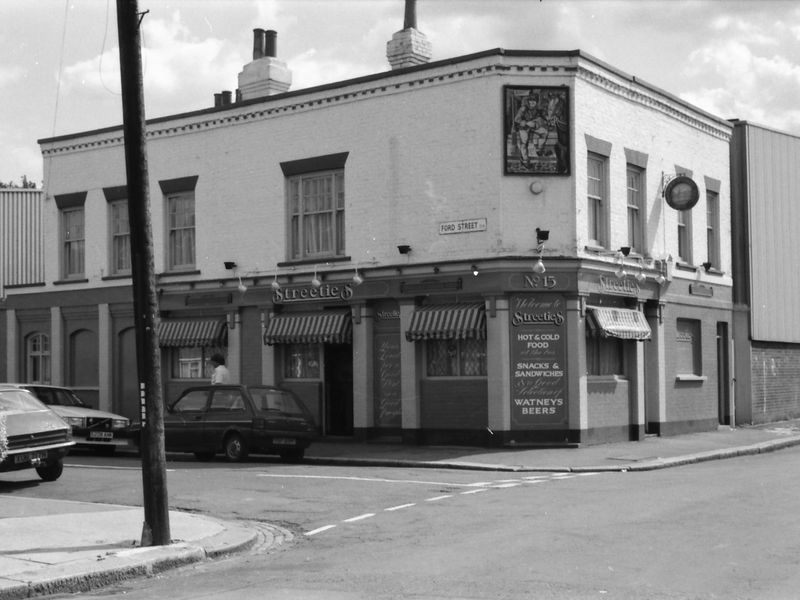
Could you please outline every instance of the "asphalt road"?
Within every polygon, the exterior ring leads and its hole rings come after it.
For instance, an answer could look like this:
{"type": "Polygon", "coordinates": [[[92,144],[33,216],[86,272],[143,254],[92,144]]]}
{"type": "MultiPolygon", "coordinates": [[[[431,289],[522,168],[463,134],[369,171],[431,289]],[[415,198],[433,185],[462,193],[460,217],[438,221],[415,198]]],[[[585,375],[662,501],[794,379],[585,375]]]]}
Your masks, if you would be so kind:
{"type": "MultiPolygon", "coordinates": [[[[800,477],[796,474],[800,448],[772,453],[639,473],[561,474],[497,474],[484,472],[286,465],[268,458],[234,466],[223,462],[199,463],[190,458],[168,461],[170,507],[200,511],[220,518],[277,524],[292,534],[279,548],[256,547],[249,553],[189,567],[85,594],[93,598],[244,599],[478,599],[562,598],[667,599],[710,598],[775,600],[796,598],[800,583],[798,548],[800,477]]],[[[70,456],[64,476],[56,484],[40,485],[24,480],[0,484],[3,493],[139,505],[142,490],[137,458],[99,458],[78,454],[70,456]]]]}

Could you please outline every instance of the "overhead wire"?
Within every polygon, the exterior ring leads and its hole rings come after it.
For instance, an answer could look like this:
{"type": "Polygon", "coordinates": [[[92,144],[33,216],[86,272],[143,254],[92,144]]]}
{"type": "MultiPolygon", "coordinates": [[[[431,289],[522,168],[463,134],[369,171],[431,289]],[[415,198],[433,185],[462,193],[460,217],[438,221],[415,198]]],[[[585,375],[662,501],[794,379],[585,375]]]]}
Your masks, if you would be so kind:
{"type": "MultiPolygon", "coordinates": [[[[52,128],[51,137],[55,137],[58,115],[60,92],[63,69],[64,54],[67,26],[67,22],[69,11],[69,0],[64,0],[64,18],[62,28],[62,34],[61,45],[59,55],[59,66],[57,76],[57,83],[52,128]]],[[[44,178],[43,187],[45,182],[49,182],[49,178],[52,162],[52,158],[48,163],[48,167],[46,175],[44,178]]]]}

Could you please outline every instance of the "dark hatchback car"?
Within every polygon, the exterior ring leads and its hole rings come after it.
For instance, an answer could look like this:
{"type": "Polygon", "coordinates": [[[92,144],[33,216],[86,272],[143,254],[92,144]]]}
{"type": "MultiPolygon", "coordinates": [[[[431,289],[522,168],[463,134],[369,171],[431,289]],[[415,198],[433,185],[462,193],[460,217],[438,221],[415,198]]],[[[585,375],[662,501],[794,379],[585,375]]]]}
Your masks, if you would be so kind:
{"type": "Polygon", "coordinates": [[[192,452],[198,459],[209,460],[221,452],[229,461],[242,461],[250,454],[276,454],[288,462],[302,459],[304,452],[316,435],[316,426],[312,415],[299,398],[289,391],[270,386],[220,385],[208,385],[186,389],[176,401],[168,407],[164,415],[165,447],[167,451],[192,452]]]}
{"type": "Polygon", "coordinates": [[[26,390],[0,384],[0,472],[5,472],[33,468],[44,481],[54,481],[61,476],[63,469],[63,459],[74,444],[72,439],[70,426],[56,414],[26,390]]]}

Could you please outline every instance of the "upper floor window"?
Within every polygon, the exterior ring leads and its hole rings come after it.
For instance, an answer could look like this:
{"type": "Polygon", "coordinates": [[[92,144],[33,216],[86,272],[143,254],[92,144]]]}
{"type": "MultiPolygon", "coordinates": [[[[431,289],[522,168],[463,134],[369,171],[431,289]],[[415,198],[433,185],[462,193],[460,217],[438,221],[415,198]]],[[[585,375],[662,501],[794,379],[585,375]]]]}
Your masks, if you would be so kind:
{"type": "Polygon", "coordinates": [[[345,210],[344,167],[349,153],[339,153],[279,163],[286,178],[288,245],[289,258],[294,260],[313,259],[324,257],[343,256],[345,252],[345,210]]]}
{"type": "Polygon", "coordinates": [[[131,273],[130,232],[127,200],[119,200],[110,204],[111,246],[111,273],[115,275],[131,273]]]}
{"type": "Polygon", "coordinates": [[[49,340],[49,336],[42,333],[35,333],[28,336],[26,343],[26,371],[25,378],[28,383],[49,384],[51,381],[51,362],[49,340]]]}
{"type": "Polygon", "coordinates": [[[628,246],[636,252],[643,253],[645,247],[643,234],[644,228],[644,171],[637,167],[628,164],[627,169],[627,204],[628,246]]]}
{"type": "Polygon", "coordinates": [[[61,210],[62,232],[62,277],[66,279],[84,277],[85,267],[84,261],[85,243],[84,209],[83,206],[61,210]]]}
{"type": "Polygon", "coordinates": [[[296,259],[343,255],[345,247],[344,221],[345,217],[344,200],[344,170],[330,172],[296,176],[289,179],[289,207],[290,223],[289,234],[291,258],[296,259]]]}
{"type": "Polygon", "coordinates": [[[166,268],[171,271],[177,271],[194,269],[196,264],[195,199],[195,190],[199,176],[189,176],[158,182],[165,199],[166,223],[166,268]]]}
{"type": "Polygon", "coordinates": [[[711,263],[712,267],[720,269],[720,246],[719,231],[720,233],[719,197],[718,193],[713,191],[707,191],[706,199],[707,221],[706,219],[707,242],[707,261],[711,263]]]}
{"type": "Polygon", "coordinates": [[[679,260],[685,263],[692,264],[691,229],[691,212],[688,210],[677,210],[678,230],[678,256],[679,260]]]}
{"type": "Polygon", "coordinates": [[[195,204],[194,191],[177,193],[168,195],[166,199],[168,216],[168,270],[182,270],[195,268],[195,204]]]}
{"type": "Polygon", "coordinates": [[[607,159],[600,155],[589,153],[587,166],[588,186],[588,203],[587,207],[588,221],[588,234],[590,243],[604,248],[607,243],[606,235],[607,201],[607,159]]]}

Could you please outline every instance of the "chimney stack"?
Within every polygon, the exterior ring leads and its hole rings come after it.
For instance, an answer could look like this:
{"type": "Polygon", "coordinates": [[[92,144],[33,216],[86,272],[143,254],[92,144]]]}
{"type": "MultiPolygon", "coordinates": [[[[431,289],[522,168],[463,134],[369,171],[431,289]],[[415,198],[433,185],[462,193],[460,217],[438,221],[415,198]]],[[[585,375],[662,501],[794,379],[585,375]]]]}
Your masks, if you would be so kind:
{"type": "Polygon", "coordinates": [[[391,40],[387,44],[387,58],[393,70],[428,63],[432,55],[430,43],[425,35],[417,29],[416,6],[416,0],[405,0],[404,29],[394,34],[391,40]]]}
{"type": "Polygon", "coordinates": [[[276,31],[257,28],[254,31],[253,52],[253,61],[245,65],[238,77],[237,101],[267,96],[287,91],[291,85],[292,75],[285,62],[276,58],[276,31]]]}

